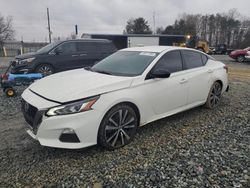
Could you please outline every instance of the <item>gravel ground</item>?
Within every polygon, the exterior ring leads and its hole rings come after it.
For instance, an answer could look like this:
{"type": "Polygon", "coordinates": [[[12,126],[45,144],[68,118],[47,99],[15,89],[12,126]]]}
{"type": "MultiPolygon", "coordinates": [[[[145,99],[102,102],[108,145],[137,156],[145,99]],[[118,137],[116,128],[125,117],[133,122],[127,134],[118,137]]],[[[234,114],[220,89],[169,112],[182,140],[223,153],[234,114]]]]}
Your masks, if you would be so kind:
{"type": "MultiPolygon", "coordinates": [[[[203,107],[199,107],[167,118],[162,119],[140,128],[134,141],[126,147],[113,151],[107,151],[97,146],[79,150],[67,150],[42,147],[25,133],[25,124],[20,112],[19,104],[20,96],[11,99],[7,98],[0,91],[0,136],[1,140],[0,149],[0,187],[117,187],[202,187],[227,188],[250,187],[250,87],[250,64],[236,64],[223,59],[230,67],[230,92],[224,94],[220,106],[214,110],[209,110],[203,107]]],[[[19,87],[18,91],[19,95],[24,88],[19,87]]]]}

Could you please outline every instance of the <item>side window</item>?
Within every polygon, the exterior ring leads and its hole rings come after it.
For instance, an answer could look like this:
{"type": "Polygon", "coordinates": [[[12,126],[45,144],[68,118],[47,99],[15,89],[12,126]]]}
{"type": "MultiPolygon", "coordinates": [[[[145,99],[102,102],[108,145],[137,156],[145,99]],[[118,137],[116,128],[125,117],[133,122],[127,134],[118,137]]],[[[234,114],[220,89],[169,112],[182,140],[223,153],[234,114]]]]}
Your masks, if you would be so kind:
{"type": "Polygon", "coordinates": [[[108,54],[115,52],[115,48],[113,44],[111,43],[100,43],[98,46],[98,50],[100,47],[101,52],[104,53],[110,53],[108,54]]]}
{"type": "Polygon", "coordinates": [[[185,68],[188,69],[190,69],[203,66],[204,65],[200,53],[192,51],[184,50],[183,49],[182,54],[185,64],[185,68]]]}
{"type": "Polygon", "coordinates": [[[56,50],[62,51],[60,52],[63,54],[71,54],[76,52],[76,46],[74,42],[67,42],[65,43],[64,43],[58,46],[56,50]]]}
{"type": "Polygon", "coordinates": [[[203,65],[205,65],[207,63],[208,59],[208,58],[206,55],[202,54],[201,54],[203,65]]]}
{"type": "Polygon", "coordinates": [[[182,70],[182,61],[181,56],[179,51],[169,51],[171,52],[167,52],[158,62],[154,68],[155,69],[165,69],[169,71],[171,72],[169,73],[177,72],[182,70]]]}
{"type": "Polygon", "coordinates": [[[97,51],[97,45],[93,42],[77,42],[77,49],[79,52],[92,53],[97,51]]]}

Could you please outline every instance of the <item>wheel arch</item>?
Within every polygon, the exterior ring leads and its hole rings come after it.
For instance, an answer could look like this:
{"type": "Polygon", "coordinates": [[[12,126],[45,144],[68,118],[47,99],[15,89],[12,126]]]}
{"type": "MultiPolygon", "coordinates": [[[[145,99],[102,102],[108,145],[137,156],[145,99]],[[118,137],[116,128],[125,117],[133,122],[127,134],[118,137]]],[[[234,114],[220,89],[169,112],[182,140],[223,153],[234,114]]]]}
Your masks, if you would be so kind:
{"type": "Polygon", "coordinates": [[[118,102],[115,104],[114,104],[110,107],[109,108],[104,114],[104,117],[103,115],[102,120],[105,116],[110,110],[118,105],[124,104],[129,106],[132,107],[136,114],[138,119],[138,127],[140,124],[141,118],[141,114],[139,109],[137,105],[134,103],[130,101],[126,100],[127,101],[118,102]]]}
{"type": "Polygon", "coordinates": [[[221,87],[223,88],[224,85],[223,84],[222,80],[218,79],[213,82],[215,83],[216,82],[220,83],[221,87]]]}
{"type": "Polygon", "coordinates": [[[55,67],[52,63],[46,62],[40,62],[36,64],[34,70],[34,71],[38,70],[36,69],[42,65],[48,65],[52,67],[55,73],[56,71],[55,67]]]}

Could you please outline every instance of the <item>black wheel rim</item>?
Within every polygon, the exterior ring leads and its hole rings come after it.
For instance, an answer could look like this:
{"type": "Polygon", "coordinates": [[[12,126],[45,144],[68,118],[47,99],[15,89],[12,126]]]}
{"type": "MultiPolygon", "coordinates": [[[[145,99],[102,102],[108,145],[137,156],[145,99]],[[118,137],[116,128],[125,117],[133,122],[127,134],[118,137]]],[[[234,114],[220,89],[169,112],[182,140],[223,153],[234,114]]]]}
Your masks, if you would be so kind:
{"type": "Polygon", "coordinates": [[[214,107],[218,106],[219,102],[220,102],[221,94],[222,89],[220,84],[217,82],[213,85],[213,86],[210,96],[210,103],[212,107],[214,107]]]}
{"type": "Polygon", "coordinates": [[[135,116],[135,115],[131,113],[128,109],[119,109],[119,110],[115,112],[109,117],[105,127],[105,131],[106,141],[111,147],[116,148],[123,146],[130,142],[134,135],[136,130],[137,124],[136,126],[137,120],[135,116]]]}
{"type": "Polygon", "coordinates": [[[39,67],[38,72],[46,76],[47,75],[49,75],[53,73],[53,71],[51,67],[46,65],[41,65],[43,66],[39,67]]]}

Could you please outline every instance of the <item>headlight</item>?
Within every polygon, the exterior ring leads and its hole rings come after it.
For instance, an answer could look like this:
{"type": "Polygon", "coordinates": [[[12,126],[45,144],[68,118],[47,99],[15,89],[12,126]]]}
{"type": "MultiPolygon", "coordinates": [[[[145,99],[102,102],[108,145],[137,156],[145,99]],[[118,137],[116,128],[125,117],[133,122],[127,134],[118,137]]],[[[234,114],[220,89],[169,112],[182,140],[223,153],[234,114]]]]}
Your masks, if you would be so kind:
{"type": "Polygon", "coordinates": [[[35,58],[36,57],[34,57],[30,58],[24,59],[18,62],[18,64],[24,64],[32,62],[35,58]]]}
{"type": "Polygon", "coordinates": [[[47,111],[46,115],[49,116],[64,115],[77,113],[87,111],[92,109],[92,107],[99,98],[99,96],[95,96],[97,97],[91,97],[91,98],[76,102],[70,103],[68,104],[55,107],[52,108],[47,111]]]}

